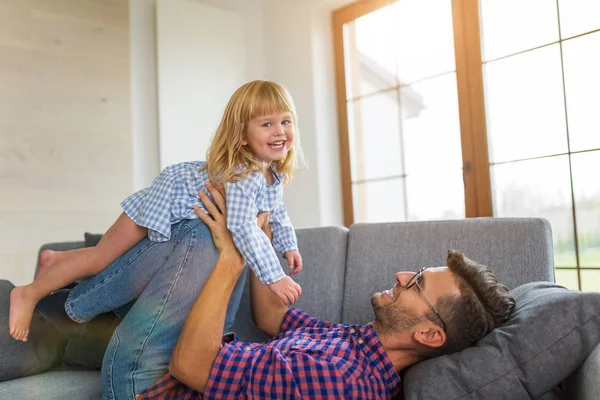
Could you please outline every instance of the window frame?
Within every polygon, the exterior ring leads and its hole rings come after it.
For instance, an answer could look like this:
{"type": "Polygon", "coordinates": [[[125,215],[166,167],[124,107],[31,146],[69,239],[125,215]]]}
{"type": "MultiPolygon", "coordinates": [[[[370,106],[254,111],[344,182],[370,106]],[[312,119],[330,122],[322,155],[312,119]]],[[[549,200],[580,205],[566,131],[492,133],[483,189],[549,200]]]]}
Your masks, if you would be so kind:
{"type": "MultiPolygon", "coordinates": [[[[493,213],[489,160],[488,155],[481,52],[479,25],[479,8],[478,1],[470,0],[452,0],[452,8],[457,85],[460,125],[466,217],[491,217],[493,213]]],[[[334,53],[338,115],[342,191],[344,223],[347,227],[354,223],[354,207],[352,194],[351,163],[350,155],[345,62],[347,55],[344,50],[344,40],[343,29],[344,25],[370,13],[401,0],[360,0],[333,12],[332,19],[334,42],[334,53]]]]}

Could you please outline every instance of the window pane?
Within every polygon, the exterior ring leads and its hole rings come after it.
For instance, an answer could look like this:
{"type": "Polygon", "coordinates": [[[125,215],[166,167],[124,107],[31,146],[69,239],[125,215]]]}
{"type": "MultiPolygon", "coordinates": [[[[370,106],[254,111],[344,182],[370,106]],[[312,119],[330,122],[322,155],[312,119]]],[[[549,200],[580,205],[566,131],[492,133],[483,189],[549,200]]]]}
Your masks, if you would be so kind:
{"type": "Polygon", "coordinates": [[[559,0],[560,19],[561,29],[561,34],[562,38],[567,38],[579,34],[595,30],[600,28],[600,1],[596,0],[559,0]]]}
{"type": "Polygon", "coordinates": [[[456,169],[455,171],[443,173],[436,173],[428,175],[415,175],[407,177],[407,190],[408,220],[416,221],[450,219],[459,219],[465,217],[464,185],[463,184],[462,169],[456,169]]]}
{"type": "Polygon", "coordinates": [[[581,280],[582,286],[581,290],[588,292],[594,291],[592,292],[600,292],[600,270],[581,270],[581,280]]]}
{"type": "Polygon", "coordinates": [[[480,0],[480,4],[482,43],[482,58],[486,61],[516,53],[525,50],[557,41],[559,37],[558,30],[558,19],[555,1],[541,0],[480,0]]]}
{"type": "Polygon", "coordinates": [[[600,151],[593,152],[576,154],[572,155],[572,163],[573,183],[575,195],[576,215],[577,220],[578,240],[580,255],[580,267],[600,267],[600,187],[598,176],[600,169],[600,151]]]}
{"type": "Polygon", "coordinates": [[[564,100],[559,45],[553,45],[548,47],[486,64],[485,69],[487,130],[490,155],[490,162],[506,161],[567,152],[564,100]]]}
{"type": "Polygon", "coordinates": [[[402,179],[393,179],[389,180],[353,184],[354,218],[355,222],[380,222],[405,221],[404,191],[402,179]]]}
{"type": "Polygon", "coordinates": [[[549,220],[553,233],[555,260],[556,267],[576,265],[570,180],[568,160],[568,156],[555,157],[511,163],[491,166],[492,187],[494,206],[494,217],[543,217],[549,220]]]}
{"type": "Polygon", "coordinates": [[[345,25],[345,49],[347,50],[345,60],[346,75],[351,77],[351,84],[347,86],[347,98],[353,98],[380,90],[397,86],[395,75],[396,67],[396,55],[394,47],[394,37],[393,4],[357,19],[352,23],[345,25]]]}
{"type": "Polygon", "coordinates": [[[453,36],[451,0],[402,0],[395,4],[395,29],[398,59],[398,81],[402,84],[409,84],[421,79],[431,77],[438,74],[455,70],[454,41],[453,36]]]}
{"type": "Polygon", "coordinates": [[[564,286],[569,289],[575,290],[579,290],[578,283],[577,270],[573,269],[572,270],[560,269],[556,269],[555,272],[556,283],[560,285],[564,286]]]}
{"type": "MultiPolygon", "coordinates": [[[[563,51],[568,118],[569,136],[572,151],[600,148],[600,32],[592,34],[563,42],[563,51]]],[[[597,17],[600,21],[600,9],[597,17]]]]}
{"type": "Polygon", "coordinates": [[[369,96],[351,102],[348,111],[348,118],[353,121],[349,126],[349,130],[351,145],[352,172],[353,180],[363,180],[402,174],[402,157],[400,135],[400,125],[399,104],[397,98],[397,92],[394,90],[369,96]]]}
{"type": "Polygon", "coordinates": [[[404,141],[406,152],[406,173],[411,174],[433,173],[439,170],[455,170],[462,167],[460,127],[457,94],[456,77],[454,73],[425,81],[401,89],[403,104],[402,113],[404,141]]]}

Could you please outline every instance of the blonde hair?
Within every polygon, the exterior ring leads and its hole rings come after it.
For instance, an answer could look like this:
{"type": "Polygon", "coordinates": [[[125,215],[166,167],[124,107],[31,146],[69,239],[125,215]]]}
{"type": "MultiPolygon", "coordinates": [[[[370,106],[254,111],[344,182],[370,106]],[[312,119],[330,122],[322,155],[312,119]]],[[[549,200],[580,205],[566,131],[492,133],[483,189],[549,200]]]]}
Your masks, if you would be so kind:
{"type": "Polygon", "coordinates": [[[257,80],[246,83],[236,90],[229,100],[207,155],[207,163],[201,168],[208,171],[210,179],[215,182],[235,182],[245,179],[249,173],[263,170],[263,163],[257,159],[247,146],[242,145],[248,124],[251,119],[262,116],[290,112],[295,129],[295,138],[284,159],[273,162],[277,171],[283,175],[283,181],[286,185],[290,182],[292,174],[299,166],[303,167],[304,163],[299,138],[300,133],[297,124],[297,115],[293,101],[288,91],[276,83],[268,81],[257,80]]]}

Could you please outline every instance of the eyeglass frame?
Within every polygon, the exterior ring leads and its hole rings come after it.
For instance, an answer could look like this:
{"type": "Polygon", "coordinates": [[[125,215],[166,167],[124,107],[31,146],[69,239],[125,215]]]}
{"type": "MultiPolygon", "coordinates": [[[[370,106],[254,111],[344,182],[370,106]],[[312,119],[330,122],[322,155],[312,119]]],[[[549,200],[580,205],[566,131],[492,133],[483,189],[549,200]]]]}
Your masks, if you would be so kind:
{"type": "Polygon", "coordinates": [[[418,288],[430,306],[441,322],[443,331],[446,332],[446,325],[440,314],[428,297],[419,283],[419,280],[423,280],[423,272],[430,267],[424,266],[417,272],[415,274],[407,283],[405,287],[406,289],[410,289],[412,287],[416,284],[418,288]]]}

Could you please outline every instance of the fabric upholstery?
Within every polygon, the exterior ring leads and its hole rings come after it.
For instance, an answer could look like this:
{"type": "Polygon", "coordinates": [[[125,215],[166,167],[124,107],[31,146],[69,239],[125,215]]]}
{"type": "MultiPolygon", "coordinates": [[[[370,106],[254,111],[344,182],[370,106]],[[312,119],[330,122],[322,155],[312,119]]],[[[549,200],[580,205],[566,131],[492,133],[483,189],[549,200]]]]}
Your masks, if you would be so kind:
{"type": "Polygon", "coordinates": [[[86,232],[84,234],[84,247],[93,247],[97,245],[101,239],[103,235],[104,234],[94,234],[86,232]]]}
{"type": "MultiPolygon", "coordinates": [[[[320,228],[313,230],[297,230],[300,250],[304,258],[304,271],[294,278],[303,286],[304,294],[296,304],[317,317],[339,323],[341,319],[366,321],[370,319],[369,292],[391,287],[393,283],[393,273],[401,269],[417,270],[422,264],[439,265],[444,263],[449,247],[461,250],[475,260],[492,267],[502,282],[513,288],[528,281],[553,280],[551,232],[547,222],[540,219],[473,219],[465,221],[427,222],[395,224],[354,225],[349,235],[350,241],[346,247],[348,230],[344,228],[320,228]],[[344,309],[342,313],[341,287],[346,287],[344,309]],[[352,299],[362,293],[367,293],[366,298],[352,299]],[[367,308],[356,308],[363,303],[367,308]],[[346,251],[350,254],[346,263],[346,251]],[[342,274],[346,267],[349,273],[342,274]]],[[[46,400],[71,399],[93,399],[101,397],[99,371],[77,371],[69,367],[67,370],[56,370],[35,376],[0,382],[0,398],[26,398],[23,393],[34,395],[41,393],[46,400]]],[[[595,400],[600,398],[598,380],[600,360],[599,344],[579,369],[577,375],[570,378],[566,386],[574,390],[567,397],[561,396],[557,386],[543,400],[558,399],[595,400]]],[[[251,321],[247,291],[233,328],[246,340],[260,340],[260,335],[251,321]]],[[[42,247],[58,250],[83,247],[83,242],[55,243],[42,247]]]]}
{"type": "Polygon", "coordinates": [[[431,400],[502,399],[519,399],[538,398],[568,377],[586,358],[591,351],[600,341],[600,293],[585,293],[569,290],[549,282],[536,282],[523,285],[512,291],[517,303],[516,310],[507,322],[487,335],[474,346],[460,352],[425,361],[409,368],[404,380],[404,393],[406,400],[427,399],[431,400]]]}
{"type": "Polygon", "coordinates": [[[520,219],[477,218],[454,221],[411,222],[378,224],[356,224],[351,227],[348,240],[348,252],[343,314],[343,323],[365,323],[373,318],[370,300],[371,293],[392,287],[395,282],[394,274],[399,271],[417,271],[423,266],[445,266],[448,249],[460,250],[472,259],[491,268],[500,282],[510,289],[531,281],[554,281],[551,234],[547,220],[526,218],[520,219]]]}
{"type": "MultiPolygon", "coordinates": [[[[321,228],[300,229],[296,231],[299,247],[299,251],[303,259],[303,271],[299,274],[292,277],[302,288],[302,295],[294,306],[306,311],[313,317],[336,323],[341,322],[344,279],[344,274],[346,261],[347,229],[342,227],[325,227],[321,228]]],[[[267,339],[255,326],[252,321],[249,297],[249,286],[247,282],[234,325],[232,329],[243,341],[263,341],[267,339]]],[[[289,270],[286,260],[282,259],[281,263],[285,271],[289,270]]]]}
{"type": "MultiPolygon", "coordinates": [[[[17,341],[10,336],[8,323],[10,294],[14,286],[10,281],[0,280],[0,320],[7,322],[0,324],[0,349],[3,354],[17,354],[19,357],[0,357],[0,381],[17,377],[36,374],[49,370],[61,363],[66,340],[59,335],[57,331],[36,312],[33,316],[30,328],[29,338],[27,342],[17,341]]],[[[12,398],[2,396],[2,387],[0,384],[0,399],[12,398]]],[[[15,399],[22,397],[11,397],[15,399]]]]}
{"type": "Polygon", "coordinates": [[[69,370],[71,371],[52,371],[37,375],[30,376],[10,381],[0,383],[0,399],[20,399],[27,400],[31,399],[58,400],[101,400],[101,385],[98,371],[69,370]]]}

